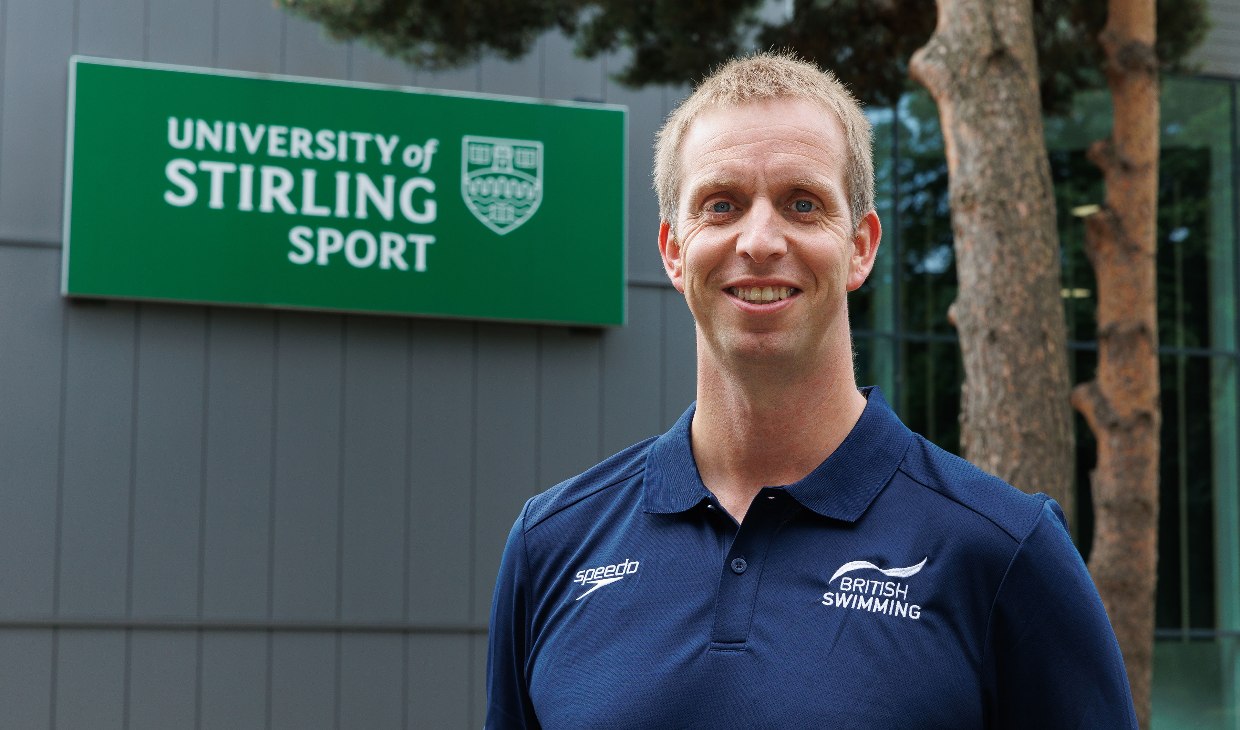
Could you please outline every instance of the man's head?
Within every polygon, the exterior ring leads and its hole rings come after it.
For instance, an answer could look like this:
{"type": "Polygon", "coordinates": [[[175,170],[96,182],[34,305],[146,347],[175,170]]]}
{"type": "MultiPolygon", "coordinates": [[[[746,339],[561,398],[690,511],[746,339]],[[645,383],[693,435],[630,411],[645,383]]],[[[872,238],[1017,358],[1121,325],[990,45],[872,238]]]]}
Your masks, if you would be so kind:
{"type": "Polygon", "coordinates": [[[658,134],[655,147],[654,183],[659,203],[661,220],[669,224],[674,237],[677,233],[677,212],[682,181],[682,161],[680,157],[685,139],[694,121],[705,110],[739,106],[768,100],[787,99],[809,101],[836,117],[842,127],[848,149],[845,182],[854,227],[874,205],[874,179],[872,153],[872,129],[858,102],[834,75],[788,53],[767,52],[728,62],[704,80],[690,96],[673,111],[658,134]]]}

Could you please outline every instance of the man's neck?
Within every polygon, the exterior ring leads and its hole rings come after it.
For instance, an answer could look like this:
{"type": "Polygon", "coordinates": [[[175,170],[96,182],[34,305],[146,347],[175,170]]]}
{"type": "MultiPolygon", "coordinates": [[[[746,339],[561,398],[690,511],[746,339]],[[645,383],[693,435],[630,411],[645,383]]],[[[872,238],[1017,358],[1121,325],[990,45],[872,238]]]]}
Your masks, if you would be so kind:
{"type": "Polygon", "coordinates": [[[838,447],[859,419],[866,400],[857,390],[850,359],[805,374],[780,376],[768,368],[750,377],[701,364],[698,370],[697,407],[692,421],[691,440],[695,461],[704,483],[739,524],[753,499],[762,488],[794,483],[810,473],[838,447]]]}

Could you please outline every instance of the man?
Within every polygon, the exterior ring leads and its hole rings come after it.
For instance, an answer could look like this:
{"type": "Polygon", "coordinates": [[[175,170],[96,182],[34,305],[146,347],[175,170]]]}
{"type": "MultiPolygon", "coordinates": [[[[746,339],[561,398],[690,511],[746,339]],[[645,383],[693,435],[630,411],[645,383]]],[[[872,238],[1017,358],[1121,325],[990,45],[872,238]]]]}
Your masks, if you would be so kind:
{"type": "Polygon", "coordinates": [[[1026,495],[933,446],[902,425],[875,389],[856,389],[845,296],[866,281],[880,243],[880,224],[874,209],[870,126],[854,99],[833,77],[787,55],[763,54],[729,63],[709,78],[669,117],[656,146],[655,183],[661,207],[660,250],[670,281],[683,293],[696,322],[697,401],[667,434],[636,445],[527,502],[509,537],[491,611],[487,727],[610,728],[1135,728],[1136,724],[1121,656],[1100,601],[1054,502],[1026,495]]]}

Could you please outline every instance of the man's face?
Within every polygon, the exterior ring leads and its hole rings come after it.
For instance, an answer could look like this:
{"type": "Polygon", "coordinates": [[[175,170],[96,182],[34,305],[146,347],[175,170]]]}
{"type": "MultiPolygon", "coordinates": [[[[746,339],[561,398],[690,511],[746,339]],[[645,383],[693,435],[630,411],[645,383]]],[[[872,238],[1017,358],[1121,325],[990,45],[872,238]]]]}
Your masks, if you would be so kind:
{"type": "Polygon", "coordinates": [[[839,121],[829,112],[812,102],[782,99],[705,112],[692,123],[680,153],[682,185],[677,210],[677,235],[672,237],[666,221],[660,229],[660,247],[666,269],[676,288],[684,293],[698,326],[700,342],[722,361],[739,362],[775,358],[812,368],[833,348],[850,347],[845,294],[861,286],[872,267],[880,232],[877,216],[872,211],[854,225],[846,192],[845,174],[847,147],[839,121]]]}

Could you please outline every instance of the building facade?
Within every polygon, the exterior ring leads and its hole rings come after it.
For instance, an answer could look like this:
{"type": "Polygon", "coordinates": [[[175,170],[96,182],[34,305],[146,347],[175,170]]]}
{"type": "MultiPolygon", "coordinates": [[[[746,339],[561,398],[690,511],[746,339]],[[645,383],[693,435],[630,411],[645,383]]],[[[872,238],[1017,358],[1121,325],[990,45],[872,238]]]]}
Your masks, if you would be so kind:
{"type": "MultiPolygon", "coordinates": [[[[653,134],[684,88],[624,89],[610,79],[620,59],[581,60],[560,35],[543,37],[528,57],[514,64],[490,59],[451,72],[417,72],[360,44],[338,43],[294,15],[252,1],[0,0],[0,658],[0,728],[477,728],[483,717],[486,622],[495,570],[510,525],[526,497],[671,424],[694,397],[693,325],[682,300],[665,280],[655,244],[659,217],[648,185],[653,134]],[[627,325],[600,329],[69,299],[59,296],[65,169],[68,58],[74,54],[341,80],[613,103],[628,106],[627,325]]],[[[1240,587],[1236,286],[1240,278],[1236,194],[1240,2],[1214,2],[1215,30],[1199,54],[1209,76],[1166,83],[1159,281],[1164,391],[1164,492],[1155,727],[1238,728],[1240,587]]],[[[954,285],[944,166],[933,106],[913,93],[894,109],[873,109],[885,243],[875,278],[852,304],[861,381],[880,383],[909,424],[953,449],[960,375],[954,335],[944,316],[954,285]]],[[[1070,209],[1099,200],[1098,181],[1082,160],[1085,144],[1106,133],[1105,97],[1082,98],[1074,118],[1048,123],[1065,249],[1065,294],[1078,381],[1093,367],[1091,277],[1079,248],[1081,226],[1070,209]]],[[[1078,543],[1089,545],[1088,499],[1081,497],[1078,543]]],[[[1081,441],[1079,479],[1083,496],[1092,454],[1081,441]]]]}

